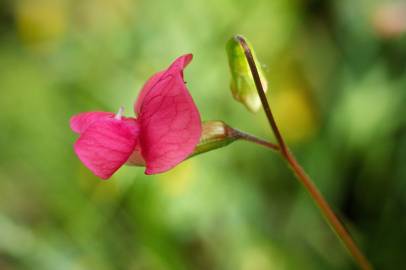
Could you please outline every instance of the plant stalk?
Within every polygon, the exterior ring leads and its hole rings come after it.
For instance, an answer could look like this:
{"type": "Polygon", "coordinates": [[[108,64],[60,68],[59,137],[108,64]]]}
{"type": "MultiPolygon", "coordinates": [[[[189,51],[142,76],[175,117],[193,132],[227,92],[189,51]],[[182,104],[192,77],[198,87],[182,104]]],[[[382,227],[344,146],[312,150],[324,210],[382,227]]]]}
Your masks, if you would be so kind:
{"type": "Polygon", "coordinates": [[[361,269],[366,270],[372,270],[373,268],[370,263],[359,248],[330,206],[311,179],[305,172],[287,146],[279,130],[266,97],[259,75],[252,53],[244,38],[241,36],[236,36],[236,39],[242,46],[252,74],[263,107],[269,123],[272,129],[280,148],[280,152],[282,156],[287,162],[295,174],[297,178],[304,186],[338,237],[343,243],[361,269]]]}
{"type": "Polygon", "coordinates": [[[275,151],[279,151],[280,149],[278,145],[252,135],[236,129],[229,127],[229,132],[231,133],[231,137],[242,140],[254,143],[271,149],[275,151]]]}

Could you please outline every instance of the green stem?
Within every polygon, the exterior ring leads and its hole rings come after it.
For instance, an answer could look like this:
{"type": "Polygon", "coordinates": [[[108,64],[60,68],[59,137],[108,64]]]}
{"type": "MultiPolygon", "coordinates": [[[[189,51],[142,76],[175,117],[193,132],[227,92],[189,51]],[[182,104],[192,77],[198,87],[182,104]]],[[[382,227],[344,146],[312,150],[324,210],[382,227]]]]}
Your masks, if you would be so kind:
{"type": "Polygon", "coordinates": [[[250,49],[245,40],[242,36],[236,36],[236,40],[240,43],[244,50],[258,93],[266,115],[280,148],[280,152],[282,156],[287,162],[295,174],[297,178],[303,185],[309,193],[321,211],[336,234],[343,243],[361,269],[366,270],[371,270],[374,268],[363,254],[344,226],[340,221],[328,203],[310,178],[305,172],[287,146],[279,130],[266,97],[253,56],[250,49]]]}

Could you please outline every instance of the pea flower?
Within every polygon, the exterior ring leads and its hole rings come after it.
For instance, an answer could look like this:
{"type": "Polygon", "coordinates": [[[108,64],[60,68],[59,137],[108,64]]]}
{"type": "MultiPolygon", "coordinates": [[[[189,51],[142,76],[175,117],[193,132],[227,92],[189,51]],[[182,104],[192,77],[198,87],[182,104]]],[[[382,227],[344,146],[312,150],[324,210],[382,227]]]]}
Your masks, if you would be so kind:
{"type": "Polygon", "coordinates": [[[155,174],[164,172],[172,168],[181,162],[191,154],[199,141],[202,132],[200,116],[196,106],[185,85],[183,78],[183,69],[192,61],[192,54],[187,54],[176,59],[167,69],[157,73],[148,80],[143,87],[134,106],[134,110],[137,117],[124,117],[122,107],[117,114],[106,112],[86,112],[73,116],[70,121],[71,130],[81,135],[74,145],[75,152],[84,165],[90,169],[95,175],[103,179],[109,179],[123,164],[142,166],[146,166],[145,174],[155,174]]]}

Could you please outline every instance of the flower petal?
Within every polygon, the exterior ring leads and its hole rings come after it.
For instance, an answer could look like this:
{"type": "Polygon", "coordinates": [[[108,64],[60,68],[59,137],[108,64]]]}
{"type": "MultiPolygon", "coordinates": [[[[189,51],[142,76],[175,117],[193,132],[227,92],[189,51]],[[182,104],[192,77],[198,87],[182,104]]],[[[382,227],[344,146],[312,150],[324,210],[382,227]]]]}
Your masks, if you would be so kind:
{"type": "Polygon", "coordinates": [[[74,149],[80,160],[96,175],[103,179],[107,179],[126,162],[135,148],[139,140],[137,140],[139,129],[138,123],[133,119],[118,120],[113,118],[104,118],[89,125],[85,131],[76,142],[74,146],[74,149]]]}
{"type": "Polygon", "coordinates": [[[140,92],[134,107],[134,110],[136,114],[140,114],[142,104],[145,96],[149,91],[153,89],[156,84],[164,77],[171,73],[180,73],[183,80],[183,70],[191,61],[194,55],[190,54],[186,54],[176,59],[167,70],[165,70],[158,72],[151,77],[144,85],[141,91],[140,92]]]}
{"type": "Polygon", "coordinates": [[[140,114],[141,106],[143,102],[145,96],[149,91],[161,78],[165,71],[160,71],[152,76],[144,85],[139,94],[136,102],[134,106],[134,110],[137,115],[139,115],[140,114]]]}
{"type": "Polygon", "coordinates": [[[79,134],[83,133],[90,125],[100,120],[101,120],[114,117],[114,114],[109,112],[84,112],[86,113],[81,113],[73,116],[70,120],[70,126],[73,131],[79,134]]]}
{"type": "Polygon", "coordinates": [[[192,60],[192,55],[188,54],[178,58],[174,62],[166,71],[158,73],[148,81],[141,93],[140,98],[135,106],[135,110],[139,113],[140,133],[139,140],[140,138],[141,153],[146,163],[146,174],[152,174],[164,172],[175,166],[189,156],[193,151],[200,138],[201,132],[201,122],[199,113],[187,89],[183,80],[183,68],[192,60]]]}

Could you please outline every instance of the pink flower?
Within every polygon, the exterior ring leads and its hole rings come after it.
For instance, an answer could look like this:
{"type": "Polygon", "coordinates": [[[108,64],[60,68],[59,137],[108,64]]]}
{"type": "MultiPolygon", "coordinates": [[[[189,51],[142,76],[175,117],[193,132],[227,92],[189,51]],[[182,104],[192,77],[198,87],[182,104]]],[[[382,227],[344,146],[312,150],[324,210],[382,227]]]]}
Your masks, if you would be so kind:
{"type": "Polygon", "coordinates": [[[168,69],[157,73],[150,78],[143,87],[134,106],[136,118],[122,117],[122,109],[115,115],[109,112],[87,112],[73,116],[70,121],[71,130],[81,135],[74,145],[74,150],[81,161],[96,175],[103,179],[107,179],[124,164],[146,166],[145,174],[154,174],[164,172],[172,168],[189,156],[193,151],[199,140],[201,133],[201,122],[199,113],[183,81],[183,70],[192,59],[192,54],[187,54],[176,59],[168,69]]]}

